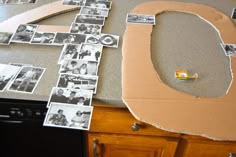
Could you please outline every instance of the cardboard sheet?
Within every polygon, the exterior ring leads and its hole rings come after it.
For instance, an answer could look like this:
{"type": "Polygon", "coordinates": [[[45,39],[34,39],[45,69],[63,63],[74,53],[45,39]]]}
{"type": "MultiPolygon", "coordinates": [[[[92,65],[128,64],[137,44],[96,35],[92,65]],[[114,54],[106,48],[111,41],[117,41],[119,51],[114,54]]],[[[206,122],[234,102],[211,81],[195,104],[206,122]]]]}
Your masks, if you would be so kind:
{"type": "MultiPolygon", "coordinates": [[[[70,11],[79,9],[79,7],[77,6],[68,6],[62,5],[62,1],[60,0],[58,1],[44,5],[40,7],[30,10],[15,16],[0,23],[0,32],[15,32],[19,24],[25,24],[34,23],[40,21],[49,17],[64,13],[70,11]]],[[[64,32],[65,30],[65,28],[61,27],[62,28],[56,27],[55,26],[55,30],[52,32],[60,31],[64,32]]],[[[43,30],[46,32],[50,32],[52,27],[50,25],[47,31],[47,27],[44,26],[43,30]]],[[[66,30],[68,29],[69,31],[70,26],[67,27],[66,30]]],[[[42,31],[42,29],[39,30],[42,31]]]]}
{"type": "MultiPolygon", "coordinates": [[[[171,88],[161,81],[153,66],[151,59],[151,36],[153,27],[150,25],[142,25],[128,24],[124,35],[122,53],[123,53],[122,70],[122,96],[123,100],[136,118],[143,121],[165,130],[204,136],[217,140],[236,140],[236,127],[235,123],[236,101],[235,97],[236,91],[236,85],[233,79],[225,96],[217,98],[201,98],[182,93],[171,88]]],[[[236,28],[230,17],[211,7],[199,4],[175,2],[166,2],[154,1],[152,2],[147,2],[139,5],[133,9],[132,13],[154,15],[169,11],[175,11],[195,14],[209,23],[217,30],[223,43],[236,44],[236,28]]],[[[234,77],[234,72],[236,69],[236,58],[231,57],[231,62],[232,76],[234,77]]]]}

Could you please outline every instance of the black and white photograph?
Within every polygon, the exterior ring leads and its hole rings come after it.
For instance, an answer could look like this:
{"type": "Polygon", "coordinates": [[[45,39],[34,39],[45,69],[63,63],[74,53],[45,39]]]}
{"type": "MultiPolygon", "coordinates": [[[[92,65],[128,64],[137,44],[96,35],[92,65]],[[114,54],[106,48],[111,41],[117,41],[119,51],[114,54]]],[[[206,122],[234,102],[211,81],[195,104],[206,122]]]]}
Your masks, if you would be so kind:
{"type": "Polygon", "coordinates": [[[101,34],[99,35],[87,35],[86,42],[84,43],[95,44],[102,44],[102,45],[107,47],[118,48],[119,40],[119,36],[115,35],[107,34],[101,34]]]}
{"type": "Polygon", "coordinates": [[[102,55],[103,45],[97,44],[82,44],[81,47],[78,57],[78,59],[93,61],[100,62],[101,57],[102,55]]]}
{"type": "Polygon", "coordinates": [[[102,30],[102,26],[100,25],[91,24],[79,23],[72,23],[70,31],[70,33],[75,33],[84,34],[88,34],[99,35],[100,34],[102,30]]]}
{"type": "Polygon", "coordinates": [[[59,59],[58,64],[62,64],[67,60],[73,59],[77,59],[78,58],[78,54],[80,50],[81,45],[71,44],[65,44],[63,48],[59,59]]]}
{"type": "Polygon", "coordinates": [[[24,24],[20,24],[22,25],[19,25],[11,40],[11,42],[25,43],[29,43],[31,40],[37,28],[37,25],[33,25],[29,24],[28,25],[24,24]]]}
{"type": "Polygon", "coordinates": [[[233,8],[231,17],[232,19],[236,19],[236,8],[233,8]]]}
{"type": "Polygon", "coordinates": [[[98,69],[98,64],[99,66],[98,62],[82,60],[78,59],[80,60],[67,60],[62,64],[60,68],[59,73],[68,74],[72,74],[89,75],[97,75],[98,69]]]}
{"type": "Polygon", "coordinates": [[[76,17],[74,23],[81,23],[92,24],[101,25],[103,26],[105,21],[105,17],[101,16],[87,15],[76,15],[76,17]]]}
{"type": "Polygon", "coordinates": [[[127,14],[126,22],[128,23],[139,24],[148,24],[155,25],[155,16],[153,15],[135,14],[127,14]]]}
{"type": "Polygon", "coordinates": [[[45,70],[45,68],[37,67],[33,67],[29,66],[31,67],[22,67],[22,68],[18,74],[16,76],[14,80],[13,80],[8,88],[9,91],[19,92],[26,93],[30,93],[32,94],[37,86],[45,70]]]}
{"type": "Polygon", "coordinates": [[[23,4],[29,4],[36,3],[38,1],[36,0],[20,0],[20,3],[23,4]]]}
{"type": "Polygon", "coordinates": [[[21,67],[10,65],[4,64],[0,64],[0,92],[4,91],[7,86],[14,77],[14,76],[18,74],[18,73],[21,68],[21,67]]]}
{"type": "Polygon", "coordinates": [[[63,3],[61,4],[66,5],[70,5],[83,6],[85,5],[85,1],[87,0],[63,0],[63,3]]]}
{"type": "Polygon", "coordinates": [[[50,45],[52,44],[55,37],[56,33],[49,33],[39,32],[35,32],[35,33],[31,41],[31,44],[37,44],[46,45],[50,45]]]}
{"type": "Polygon", "coordinates": [[[10,44],[10,40],[11,40],[13,34],[9,32],[0,32],[0,45],[9,45],[10,44]]]}
{"type": "Polygon", "coordinates": [[[93,91],[91,90],[86,90],[76,89],[68,88],[54,87],[52,90],[47,106],[50,106],[50,103],[53,102],[68,104],[71,104],[83,106],[90,106],[92,102],[93,91]]]}
{"type": "Polygon", "coordinates": [[[86,0],[85,6],[96,8],[100,8],[111,9],[112,2],[111,1],[103,0],[86,0]]]}
{"type": "Polygon", "coordinates": [[[236,44],[221,44],[221,45],[224,50],[226,56],[236,56],[236,44]]]}
{"type": "Polygon", "coordinates": [[[88,7],[83,7],[80,9],[80,13],[78,14],[83,15],[90,15],[101,16],[108,17],[109,9],[96,8],[88,7]]]}
{"type": "Polygon", "coordinates": [[[94,93],[95,95],[97,90],[98,76],[88,75],[81,75],[65,74],[61,74],[59,77],[57,85],[57,87],[66,88],[78,89],[91,90],[93,91],[93,95],[94,93]]]}
{"type": "Polygon", "coordinates": [[[72,43],[70,44],[79,44],[84,43],[86,39],[86,35],[81,34],[67,33],[56,33],[55,40],[54,38],[53,44],[60,45],[72,43]]]}
{"type": "Polygon", "coordinates": [[[92,116],[93,111],[93,107],[89,106],[81,106],[64,104],[56,103],[51,103],[50,108],[49,108],[44,121],[44,126],[55,127],[72,129],[85,130],[89,130],[92,116]]]}
{"type": "Polygon", "coordinates": [[[7,4],[29,4],[36,3],[37,0],[7,0],[6,3],[7,4]]]}

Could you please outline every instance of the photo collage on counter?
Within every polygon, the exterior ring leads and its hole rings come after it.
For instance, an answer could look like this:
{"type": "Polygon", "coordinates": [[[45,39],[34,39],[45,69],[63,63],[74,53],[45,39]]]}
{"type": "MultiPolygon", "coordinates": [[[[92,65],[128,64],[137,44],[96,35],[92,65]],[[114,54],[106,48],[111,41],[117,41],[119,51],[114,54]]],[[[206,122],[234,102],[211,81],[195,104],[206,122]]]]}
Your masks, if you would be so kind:
{"type": "MultiPolygon", "coordinates": [[[[118,48],[119,40],[119,36],[102,32],[103,27],[111,9],[112,2],[108,0],[62,0],[62,5],[73,5],[80,6],[80,9],[71,23],[68,32],[43,32],[39,30],[40,25],[34,24],[22,24],[18,25],[14,33],[8,32],[0,32],[0,46],[6,46],[12,43],[19,44],[34,44],[35,46],[46,45],[61,46],[60,58],[54,63],[61,67],[58,72],[58,78],[56,86],[52,88],[47,105],[48,111],[44,123],[45,126],[69,128],[83,130],[89,130],[93,110],[92,103],[93,96],[97,91],[97,87],[99,78],[98,73],[101,60],[104,48],[118,48]]],[[[6,89],[11,92],[28,93],[32,94],[37,86],[41,78],[45,71],[45,68],[35,67],[31,65],[18,63],[12,63],[8,65],[0,65],[0,91],[4,91],[6,89]],[[4,69],[8,69],[8,71],[3,71],[4,69]]],[[[37,1],[23,0],[8,0],[3,2],[2,4],[25,3],[33,3],[37,1]]]]}
{"type": "Polygon", "coordinates": [[[83,130],[88,130],[89,128],[93,110],[92,103],[93,94],[96,94],[99,77],[98,76],[99,67],[101,60],[103,50],[105,47],[118,48],[119,36],[108,34],[103,34],[102,31],[106,18],[108,17],[112,2],[107,0],[103,0],[99,1],[95,0],[64,0],[62,5],[74,5],[81,6],[79,13],[76,15],[75,19],[71,24],[70,29],[68,33],[63,33],[57,32],[53,41],[53,45],[63,45],[60,55],[57,62],[60,67],[59,72],[59,77],[56,86],[52,88],[47,105],[48,111],[44,123],[45,126],[67,128],[83,130]]]}

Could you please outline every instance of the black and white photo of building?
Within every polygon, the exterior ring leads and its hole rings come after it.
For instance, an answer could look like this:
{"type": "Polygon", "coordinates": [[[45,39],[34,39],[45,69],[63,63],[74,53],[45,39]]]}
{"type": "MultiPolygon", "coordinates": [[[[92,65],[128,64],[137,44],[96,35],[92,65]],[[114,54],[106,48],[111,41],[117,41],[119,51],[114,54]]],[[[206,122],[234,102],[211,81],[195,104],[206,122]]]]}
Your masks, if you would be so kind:
{"type": "Polygon", "coordinates": [[[148,24],[155,25],[155,17],[154,15],[150,15],[136,14],[127,14],[126,22],[128,23],[141,24],[148,24]]]}
{"type": "Polygon", "coordinates": [[[77,15],[74,22],[76,23],[80,23],[91,24],[101,25],[103,26],[105,21],[105,17],[101,16],[87,15],[77,15]]]}
{"type": "Polygon", "coordinates": [[[82,15],[88,15],[101,16],[108,17],[109,9],[96,8],[88,7],[82,7],[79,14],[82,15]]]}
{"type": "Polygon", "coordinates": [[[95,94],[97,89],[98,77],[99,76],[87,75],[81,75],[65,74],[61,74],[59,77],[57,85],[57,87],[66,88],[78,89],[91,90],[93,91],[93,94],[95,94]]]}

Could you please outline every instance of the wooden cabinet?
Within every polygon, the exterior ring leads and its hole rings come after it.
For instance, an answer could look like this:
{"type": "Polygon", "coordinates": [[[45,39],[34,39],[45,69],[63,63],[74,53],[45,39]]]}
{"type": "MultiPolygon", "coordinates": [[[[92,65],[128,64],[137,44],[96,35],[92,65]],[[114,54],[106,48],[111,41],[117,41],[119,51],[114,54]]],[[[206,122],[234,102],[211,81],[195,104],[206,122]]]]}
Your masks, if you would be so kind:
{"type": "Polygon", "coordinates": [[[183,135],[182,140],[179,144],[179,148],[177,154],[178,156],[176,157],[188,157],[192,156],[203,157],[236,157],[236,142],[232,142],[214,141],[205,139],[200,137],[188,136],[184,136],[183,135]]]}
{"type": "Polygon", "coordinates": [[[177,147],[178,141],[177,139],[160,138],[154,137],[137,136],[123,135],[100,134],[99,134],[93,133],[89,135],[89,146],[94,146],[96,145],[96,150],[93,150],[94,148],[89,147],[90,156],[96,151],[98,157],[174,157],[175,152],[177,147]]]}
{"type": "MultiPolygon", "coordinates": [[[[215,141],[200,137],[168,132],[156,128],[148,124],[137,121],[130,113],[127,108],[116,107],[102,106],[95,106],[90,130],[87,134],[88,152],[88,157],[229,157],[230,152],[233,153],[236,153],[236,142],[223,142],[215,141]]],[[[230,157],[236,157],[234,154],[230,157]]]]}

